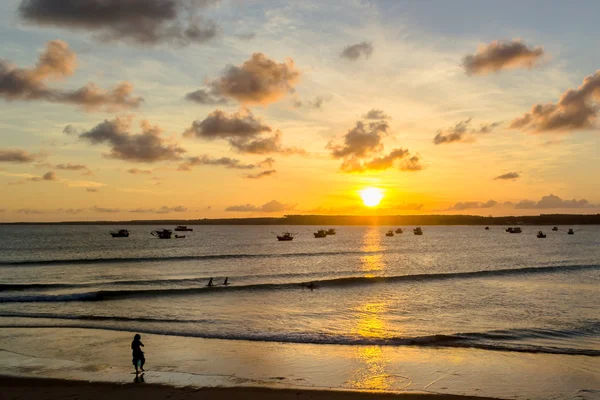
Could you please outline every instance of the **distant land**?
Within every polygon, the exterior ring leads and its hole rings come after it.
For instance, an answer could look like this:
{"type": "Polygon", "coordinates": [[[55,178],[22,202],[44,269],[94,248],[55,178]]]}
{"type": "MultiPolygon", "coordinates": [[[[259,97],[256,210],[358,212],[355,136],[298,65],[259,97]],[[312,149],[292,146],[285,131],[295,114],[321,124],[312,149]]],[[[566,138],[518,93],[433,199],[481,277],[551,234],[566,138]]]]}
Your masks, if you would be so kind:
{"type": "Polygon", "coordinates": [[[393,226],[438,225],[505,225],[509,226],[526,225],[585,225],[600,224],[600,214],[543,214],[535,216],[505,216],[501,217],[462,215],[416,215],[370,216],[318,215],[288,215],[281,217],[198,219],[171,219],[149,220],[107,221],[79,221],[57,222],[10,222],[0,223],[0,225],[315,225],[324,226],[347,225],[389,225],[393,226]]]}

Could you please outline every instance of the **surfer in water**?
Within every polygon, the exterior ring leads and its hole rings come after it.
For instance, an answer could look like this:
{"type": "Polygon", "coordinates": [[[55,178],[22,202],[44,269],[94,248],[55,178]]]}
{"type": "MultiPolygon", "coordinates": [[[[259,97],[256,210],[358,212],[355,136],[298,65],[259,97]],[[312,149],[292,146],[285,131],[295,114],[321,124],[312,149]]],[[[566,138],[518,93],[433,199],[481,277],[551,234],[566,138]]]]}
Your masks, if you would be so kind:
{"type": "Polygon", "coordinates": [[[207,287],[212,287],[214,286],[213,282],[213,278],[211,277],[207,285],[207,287]]]}
{"type": "Polygon", "coordinates": [[[139,367],[143,373],[144,370],[143,366],[145,363],[145,359],[143,351],[140,348],[145,346],[141,341],[141,336],[138,334],[136,334],[131,344],[133,363],[136,371],[136,375],[139,373],[138,368],[139,367]]]}
{"type": "Polygon", "coordinates": [[[223,283],[224,286],[225,284],[225,286],[229,285],[228,281],[228,277],[226,277],[223,283]]]}

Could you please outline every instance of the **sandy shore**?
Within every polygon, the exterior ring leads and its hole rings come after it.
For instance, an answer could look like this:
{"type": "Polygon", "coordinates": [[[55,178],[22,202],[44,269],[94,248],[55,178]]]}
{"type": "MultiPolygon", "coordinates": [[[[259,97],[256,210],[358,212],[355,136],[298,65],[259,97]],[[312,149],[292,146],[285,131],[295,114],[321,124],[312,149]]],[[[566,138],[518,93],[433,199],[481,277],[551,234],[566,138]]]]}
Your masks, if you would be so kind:
{"type": "Polygon", "coordinates": [[[30,378],[0,377],[0,400],[34,398],[39,400],[48,399],[70,399],[74,398],[82,400],[93,399],[129,400],[138,399],[156,400],[161,399],[177,400],[182,399],[201,399],[205,400],[220,399],[242,400],[240,399],[290,400],[294,399],[329,400],[375,400],[379,399],[418,400],[494,400],[490,398],[451,395],[421,394],[400,394],[346,391],[340,391],[280,389],[245,387],[219,388],[179,388],[141,383],[118,384],[102,383],[92,383],[76,381],[30,378]]]}

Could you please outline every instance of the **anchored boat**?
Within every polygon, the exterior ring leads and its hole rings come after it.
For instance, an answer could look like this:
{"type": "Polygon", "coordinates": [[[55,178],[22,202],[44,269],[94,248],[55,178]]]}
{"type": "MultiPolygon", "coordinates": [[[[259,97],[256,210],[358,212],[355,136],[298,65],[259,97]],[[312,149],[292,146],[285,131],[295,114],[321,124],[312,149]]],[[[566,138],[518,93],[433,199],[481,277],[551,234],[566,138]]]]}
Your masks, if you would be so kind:
{"type": "Polygon", "coordinates": [[[327,230],[326,233],[328,235],[336,235],[336,229],[332,228],[331,228],[327,230]]]}
{"type": "Polygon", "coordinates": [[[323,238],[327,236],[327,231],[325,230],[318,230],[317,232],[313,233],[315,238],[323,238]]]}
{"type": "Polygon", "coordinates": [[[193,231],[193,229],[183,225],[179,225],[173,230],[178,231],[193,231]]]}
{"type": "Polygon", "coordinates": [[[414,235],[423,235],[423,232],[421,228],[419,227],[418,227],[414,229],[413,230],[414,235]]]}
{"type": "Polygon", "coordinates": [[[152,235],[159,238],[160,239],[171,239],[172,235],[172,231],[168,229],[163,229],[161,230],[156,230],[151,232],[151,236],[152,235]]]}
{"type": "Polygon", "coordinates": [[[400,228],[397,228],[395,231],[396,234],[402,234],[403,232],[404,231],[400,228]]]}
{"type": "Polygon", "coordinates": [[[121,229],[117,231],[111,231],[110,233],[113,238],[120,237],[128,237],[129,235],[129,231],[126,229],[121,229]]]}
{"type": "Polygon", "coordinates": [[[289,232],[285,232],[280,235],[277,235],[277,239],[280,241],[292,241],[294,238],[293,234],[289,232]]]}
{"type": "Polygon", "coordinates": [[[541,231],[539,231],[537,235],[537,238],[546,238],[546,234],[545,234],[541,231]]]}
{"type": "Polygon", "coordinates": [[[393,230],[389,230],[386,234],[386,236],[391,237],[395,236],[394,235],[394,234],[393,230]]]}

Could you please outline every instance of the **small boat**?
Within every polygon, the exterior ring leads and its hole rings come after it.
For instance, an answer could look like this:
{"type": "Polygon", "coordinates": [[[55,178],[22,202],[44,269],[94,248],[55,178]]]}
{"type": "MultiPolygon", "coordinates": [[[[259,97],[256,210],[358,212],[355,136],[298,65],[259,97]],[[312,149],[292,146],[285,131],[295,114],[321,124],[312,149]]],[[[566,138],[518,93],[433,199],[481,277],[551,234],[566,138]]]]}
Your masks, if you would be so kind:
{"type": "Polygon", "coordinates": [[[505,231],[509,233],[514,233],[514,228],[510,227],[507,227],[505,231]]]}
{"type": "Polygon", "coordinates": [[[336,235],[336,229],[332,228],[331,228],[327,230],[326,233],[328,235],[336,235]]]}
{"type": "Polygon", "coordinates": [[[156,230],[151,232],[151,235],[158,237],[160,239],[171,239],[172,235],[172,231],[168,229],[164,229],[160,230],[156,230]]]}
{"type": "Polygon", "coordinates": [[[317,232],[313,233],[315,238],[323,238],[327,236],[327,234],[326,230],[318,230],[317,232]]]}
{"type": "Polygon", "coordinates": [[[117,231],[111,231],[110,233],[113,238],[120,237],[128,237],[129,235],[129,231],[126,229],[121,229],[117,231]]]}
{"type": "Polygon", "coordinates": [[[510,233],[522,233],[522,231],[520,227],[515,227],[517,228],[513,228],[513,231],[510,233]]]}
{"type": "Polygon", "coordinates": [[[575,233],[573,229],[569,229],[567,233],[569,234],[567,235],[574,235],[574,233],[575,233]]]}
{"type": "Polygon", "coordinates": [[[175,235],[176,240],[177,239],[186,238],[186,235],[175,235]]]}
{"type": "Polygon", "coordinates": [[[178,231],[193,231],[193,229],[183,225],[179,225],[173,230],[178,231]]]}
{"type": "Polygon", "coordinates": [[[394,235],[394,234],[393,230],[389,230],[386,234],[386,236],[391,237],[395,236],[394,235]]]}
{"type": "Polygon", "coordinates": [[[423,235],[423,232],[421,228],[419,227],[418,227],[414,229],[413,230],[414,235],[423,235]]]}
{"type": "Polygon", "coordinates": [[[558,231],[559,230],[558,227],[556,227],[556,226],[552,228],[552,231],[558,231]]]}
{"type": "Polygon", "coordinates": [[[280,241],[292,241],[294,238],[293,234],[289,232],[285,232],[281,235],[277,235],[277,239],[280,241]]]}
{"type": "Polygon", "coordinates": [[[537,236],[537,238],[546,238],[546,233],[545,235],[542,231],[538,231],[537,236]]]}
{"type": "Polygon", "coordinates": [[[486,225],[485,230],[489,230],[491,229],[487,226],[486,225]]]}
{"type": "Polygon", "coordinates": [[[395,230],[395,233],[398,234],[402,234],[403,232],[404,231],[400,228],[399,228],[395,230]]]}

